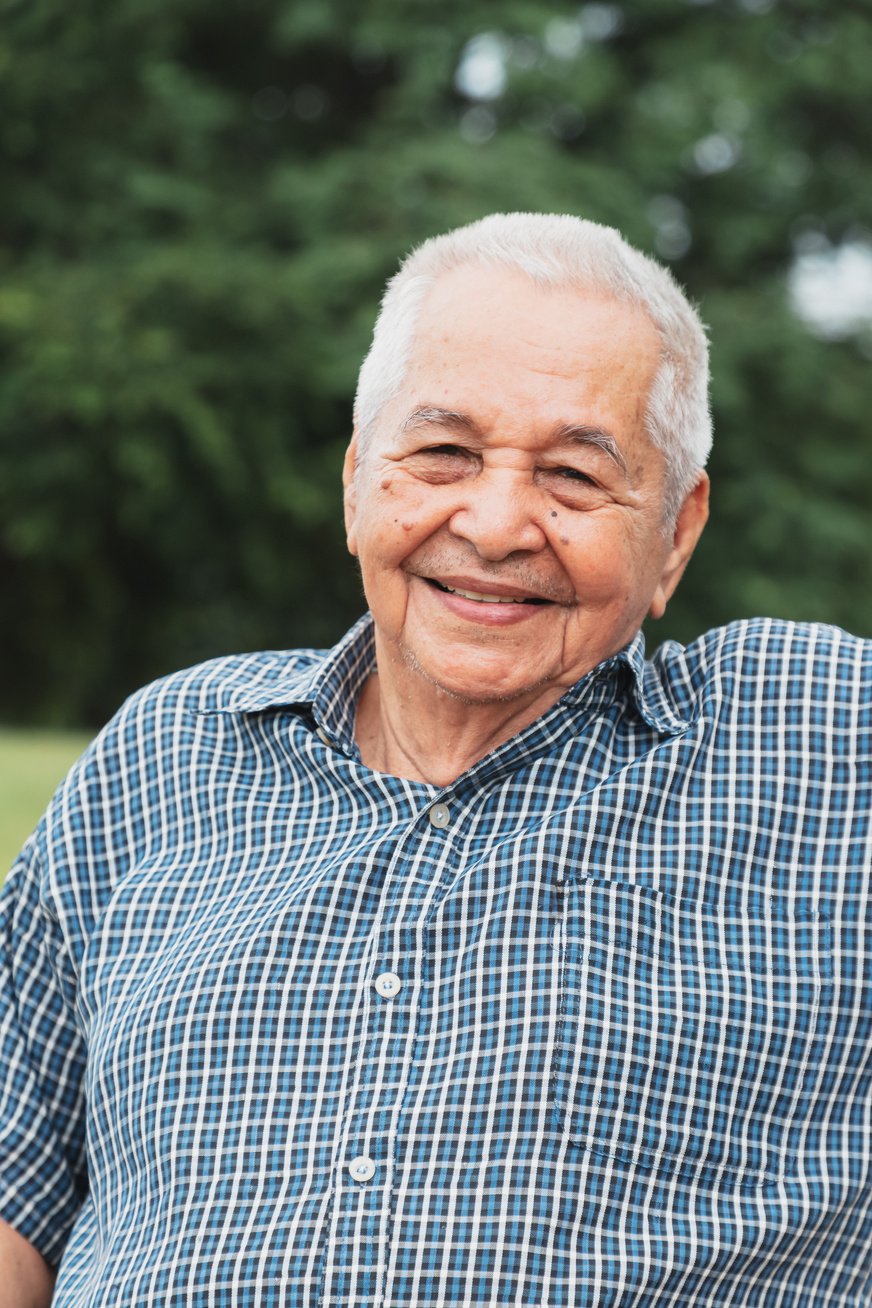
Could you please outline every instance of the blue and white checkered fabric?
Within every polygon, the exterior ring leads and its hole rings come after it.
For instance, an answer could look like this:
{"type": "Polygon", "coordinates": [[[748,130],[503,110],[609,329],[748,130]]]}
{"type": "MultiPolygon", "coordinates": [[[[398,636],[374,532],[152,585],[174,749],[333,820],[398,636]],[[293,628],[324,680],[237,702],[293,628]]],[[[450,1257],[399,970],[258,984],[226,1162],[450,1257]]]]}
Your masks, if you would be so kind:
{"type": "Polygon", "coordinates": [[[60,1267],[57,1308],[184,1305],[188,1308],[397,1308],[415,1306],[865,1308],[872,1304],[872,955],[870,872],[871,646],[832,629],[759,621],[717,630],[686,650],[671,644],[645,664],[640,639],[589,675],[545,715],[444,790],[366,770],[352,740],[355,697],[374,660],[367,619],[333,651],[225,658],[158,682],[132,698],[71,772],[4,888],[0,1169],[1,1213],[60,1267]]]}

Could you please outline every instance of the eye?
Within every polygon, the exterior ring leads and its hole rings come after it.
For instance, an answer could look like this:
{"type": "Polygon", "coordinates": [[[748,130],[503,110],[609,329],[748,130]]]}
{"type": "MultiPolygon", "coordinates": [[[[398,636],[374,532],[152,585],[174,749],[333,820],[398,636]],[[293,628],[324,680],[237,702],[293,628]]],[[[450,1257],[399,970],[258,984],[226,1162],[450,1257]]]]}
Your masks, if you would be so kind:
{"type": "Polygon", "coordinates": [[[579,482],[583,484],[594,485],[596,484],[590,476],[577,468],[565,467],[561,467],[549,470],[555,475],[569,481],[579,482]]]}
{"type": "Polygon", "coordinates": [[[536,474],[536,483],[561,503],[570,508],[587,509],[595,506],[602,501],[603,489],[601,482],[580,468],[566,465],[560,465],[552,467],[540,468],[536,474]]]}
{"type": "Polygon", "coordinates": [[[469,452],[462,447],[450,444],[440,444],[426,447],[419,451],[419,454],[427,455],[464,458],[469,457],[469,452]]]}
{"type": "Polygon", "coordinates": [[[442,443],[423,447],[412,452],[405,460],[406,467],[414,475],[431,484],[446,484],[464,478],[474,471],[477,465],[474,453],[460,445],[449,443],[442,443]]]}
{"type": "Polygon", "coordinates": [[[567,490],[580,491],[584,489],[597,487],[599,484],[591,475],[579,468],[570,466],[557,466],[540,469],[537,475],[539,481],[552,486],[560,486],[567,490]]]}

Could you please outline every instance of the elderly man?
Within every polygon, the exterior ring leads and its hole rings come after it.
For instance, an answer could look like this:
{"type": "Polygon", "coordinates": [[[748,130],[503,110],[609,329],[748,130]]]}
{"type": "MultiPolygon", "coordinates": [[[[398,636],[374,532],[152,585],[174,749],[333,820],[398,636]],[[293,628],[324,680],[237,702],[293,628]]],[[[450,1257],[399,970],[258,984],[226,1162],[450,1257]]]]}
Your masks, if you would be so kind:
{"type": "Polygon", "coordinates": [[[370,613],[334,649],[227,657],[163,680],[130,699],[63,784],[5,887],[2,1154],[5,1260],[0,1305],[47,1304],[59,1262],[54,1302],[64,1308],[133,1305],[317,1307],[670,1305],[867,1306],[871,1302],[869,842],[870,648],[840,631],[765,621],[735,624],[645,662],[639,624],[662,614],[706,522],[708,428],[705,333],[671,276],[605,229],[566,216],[498,215],[423,245],[391,283],[362,374],[344,484],[349,549],[359,560],[370,613]]]}

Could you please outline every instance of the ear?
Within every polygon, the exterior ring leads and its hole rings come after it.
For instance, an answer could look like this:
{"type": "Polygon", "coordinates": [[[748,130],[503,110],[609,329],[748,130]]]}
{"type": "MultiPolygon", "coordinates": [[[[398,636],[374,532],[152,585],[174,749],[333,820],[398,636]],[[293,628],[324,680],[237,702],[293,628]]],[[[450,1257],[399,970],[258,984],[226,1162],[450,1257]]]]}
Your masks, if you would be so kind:
{"type": "Polygon", "coordinates": [[[356,473],[358,458],[358,439],[356,429],[345,452],[342,477],[343,486],[344,516],[348,551],[353,555],[357,555],[356,531],[357,495],[356,473]]]}
{"type": "Polygon", "coordinates": [[[708,518],[709,504],[709,478],[702,471],[695,485],[686,498],[677,517],[671,549],[667,557],[649,609],[649,616],[656,619],[662,617],[701,535],[708,518]]]}

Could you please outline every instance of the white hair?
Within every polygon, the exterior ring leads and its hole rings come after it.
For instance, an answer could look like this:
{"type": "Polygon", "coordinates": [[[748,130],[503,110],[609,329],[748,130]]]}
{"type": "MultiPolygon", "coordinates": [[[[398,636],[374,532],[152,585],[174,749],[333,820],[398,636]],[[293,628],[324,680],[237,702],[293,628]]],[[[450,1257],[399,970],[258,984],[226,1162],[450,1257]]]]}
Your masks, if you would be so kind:
{"type": "Polygon", "coordinates": [[[501,266],[525,272],[538,286],[600,291],[645,310],[660,336],[661,359],[651,389],[643,425],[652,440],[667,459],[666,516],[671,522],[705,464],[711,447],[712,432],[708,396],[708,348],[704,324],[669,271],[628,244],[615,229],[566,214],[512,213],[493,215],[428,240],[411,252],[386,286],[370,349],[359,372],[354,414],[361,449],[369,442],[383,407],[400,391],[411,355],[419,313],[428,292],[441,275],[466,264],[501,266]]]}

